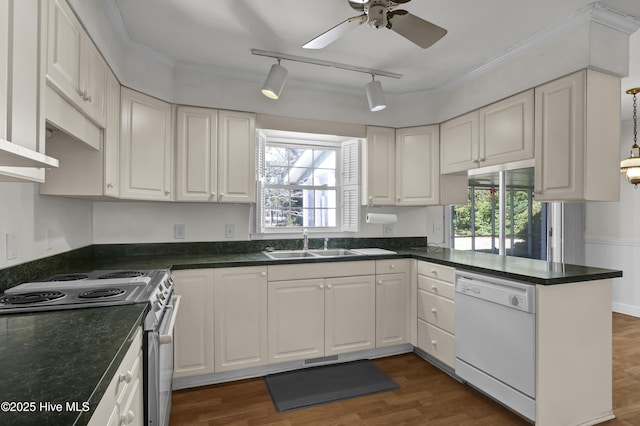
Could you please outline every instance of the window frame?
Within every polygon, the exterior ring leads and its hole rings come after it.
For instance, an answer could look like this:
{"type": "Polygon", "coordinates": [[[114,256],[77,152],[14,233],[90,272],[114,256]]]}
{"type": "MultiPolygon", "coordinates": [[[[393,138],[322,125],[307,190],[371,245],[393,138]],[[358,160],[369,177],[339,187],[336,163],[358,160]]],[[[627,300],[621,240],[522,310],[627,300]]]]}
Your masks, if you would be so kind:
{"type": "Polygon", "coordinates": [[[359,139],[352,137],[292,132],[258,129],[257,157],[257,192],[255,230],[257,235],[274,235],[299,234],[303,229],[307,229],[309,233],[322,234],[351,232],[355,229],[345,229],[344,222],[345,210],[343,200],[345,184],[344,155],[345,144],[355,140],[359,144],[359,139]],[[328,190],[336,189],[336,216],[335,220],[336,226],[296,226],[266,227],[264,217],[266,204],[264,198],[264,191],[269,188],[300,189],[328,190]],[[278,146],[294,148],[311,148],[321,150],[332,150],[336,152],[335,186],[328,187],[324,186],[291,185],[285,184],[266,184],[266,146],[278,146]]]}

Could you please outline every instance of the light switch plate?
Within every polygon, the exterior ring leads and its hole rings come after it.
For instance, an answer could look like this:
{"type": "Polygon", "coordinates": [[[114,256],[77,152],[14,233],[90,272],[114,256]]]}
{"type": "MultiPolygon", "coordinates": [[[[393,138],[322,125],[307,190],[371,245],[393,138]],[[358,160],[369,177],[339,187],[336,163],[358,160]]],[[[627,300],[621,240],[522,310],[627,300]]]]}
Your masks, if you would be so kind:
{"type": "Polygon", "coordinates": [[[6,236],[6,260],[10,260],[18,258],[17,257],[17,249],[16,234],[14,233],[7,233],[6,236]]]}
{"type": "Polygon", "coordinates": [[[384,224],[383,227],[383,236],[389,236],[393,235],[393,224],[384,224]]]}
{"type": "Polygon", "coordinates": [[[234,238],[235,236],[235,225],[233,224],[225,224],[225,238],[234,238]]]}
{"type": "Polygon", "coordinates": [[[186,228],[185,224],[175,224],[174,227],[174,239],[185,239],[186,232],[186,228]]]}

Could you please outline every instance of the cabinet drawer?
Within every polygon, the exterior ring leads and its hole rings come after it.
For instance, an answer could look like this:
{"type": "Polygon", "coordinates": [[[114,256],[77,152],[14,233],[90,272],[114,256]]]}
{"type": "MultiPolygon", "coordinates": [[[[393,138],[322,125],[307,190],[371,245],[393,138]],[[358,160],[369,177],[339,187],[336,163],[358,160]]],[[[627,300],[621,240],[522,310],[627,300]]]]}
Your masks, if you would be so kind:
{"type": "Polygon", "coordinates": [[[454,268],[437,264],[426,262],[418,262],[418,274],[434,278],[448,282],[453,283],[454,281],[454,268]]]}
{"type": "Polygon", "coordinates": [[[376,260],[376,274],[400,273],[405,272],[409,272],[409,259],[388,259],[386,260],[376,260]]]}
{"type": "Polygon", "coordinates": [[[418,322],[418,347],[439,360],[451,367],[454,368],[455,362],[455,337],[452,335],[419,319],[418,322]]]}
{"type": "Polygon", "coordinates": [[[418,288],[427,292],[444,297],[451,300],[454,300],[454,285],[450,283],[422,275],[418,275],[418,288]]]}
{"type": "Polygon", "coordinates": [[[367,275],[374,275],[376,269],[374,260],[367,261],[319,263],[306,263],[279,265],[268,265],[268,281],[279,281],[303,279],[326,278],[367,275]]]}
{"type": "Polygon", "coordinates": [[[422,290],[418,290],[418,318],[428,322],[451,333],[455,333],[454,322],[454,302],[448,299],[438,296],[432,294],[422,290]]]}

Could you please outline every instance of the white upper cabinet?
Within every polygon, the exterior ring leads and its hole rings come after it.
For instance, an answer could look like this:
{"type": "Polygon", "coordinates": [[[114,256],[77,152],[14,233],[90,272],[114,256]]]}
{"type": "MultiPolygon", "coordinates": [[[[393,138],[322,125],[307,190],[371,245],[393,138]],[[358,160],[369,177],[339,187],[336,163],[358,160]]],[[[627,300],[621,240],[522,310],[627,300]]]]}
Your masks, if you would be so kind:
{"type": "Polygon", "coordinates": [[[176,170],[176,201],[198,201],[203,202],[218,200],[217,184],[218,140],[218,110],[180,106],[177,109],[176,170]]]}
{"type": "Polygon", "coordinates": [[[441,137],[441,172],[444,174],[465,171],[477,167],[477,161],[479,157],[479,115],[478,111],[473,111],[445,122],[440,125],[441,137]]]}
{"type": "Polygon", "coordinates": [[[120,198],[146,200],[170,201],[172,197],[172,168],[173,154],[172,109],[171,104],[138,92],[123,87],[121,93],[120,173],[120,198]]]}
{"type": "Polygon", "coordinates": [[[535,88],[535,198],[540,201],[615,201],[619,199],[620,178],[619,173],[620,105],[620,78],[590,70],[584,70],[535,88]]]}
{"type": "Polygon", "coordinates": [[[55,129],[51,132],[48,141],[47,152],[63,162],[64,166],[53,170],[46,170],[46,182],[39,186],[41,194],[96,198],[111,197],[119,198],[119,172],[120,168],[119,147],[120,123],[120,85],[113,74],[109,71],[106,97],[107,111],[106,128],[98,131],[100,144],[94,149],[80,143],[66,132],[55,129]]]}
{"type": "Polygon", "coordinates": [[[395,183],[396,205],[416,206],[421,205],[436,205],[440,203],[439,158],[439,129],[438,125],[396,129],[396,164],[395,183]]]}
{"type": "Polygon", "coordinates": [[[218,201],[233,203],[255,203],[256,179],[256,147],[255,114],[233,111],[218,110],[218,201]]]}
{"type": "Polygon", "coordinates": [[[177,179],[177,188],[176,201],[186,201],[244,203],[255,203],[255,114],[200,108],[179,106],[177,110],[177,157],[176,161],[177,179]]]}
{"type": "Polygon", "coordinates": [[[97,50],[83,29],[65,0],[48,0],[49,9],[48,18],[49,32],[46,75],[48,81],[56,91],[73,104],[101,127],[105,127],[106,115],[106,98],[107,66],[97,50]]]}
{"type": "Polygon", "coordinates": [[[44,73],[41,67],[44,51],[39,47],[47,40],[40,19],[40,2],[36,0],[8,0],[0,2],[0,181],[24,180],[41,182],[44,178],[44,170],[36,167],[58,167],[58,161],[54,158],[45,155],[44,91],[44,73]]]}
{"type": "Polygon", "coordinates": [[[527,91],[497,102],[481,109],[479,113],[479,128],[480,132],[479,143],[479,166],[488,166],[532,159],[534,155],[534,136],[533,132],[534,106],[534,91],[532,89],[527,91]]]}
{"type": "Polygon", "coordinates": [[[395,195],[395,129],[391,128],[367,126],[367,139],[363,146],[363,181],[364,187],[362,192],[363,196],[363,205],[392,205],[396,204],[395,195]]]}
{"type": "Polygon", "coordinates": [[[508,163],[533,159],[534,153],[533,120],[534,114],[534,93],[532,89],[447,121],[441,124],[441,173],[450,173],[463,172],[474,168],[508,163]]]}

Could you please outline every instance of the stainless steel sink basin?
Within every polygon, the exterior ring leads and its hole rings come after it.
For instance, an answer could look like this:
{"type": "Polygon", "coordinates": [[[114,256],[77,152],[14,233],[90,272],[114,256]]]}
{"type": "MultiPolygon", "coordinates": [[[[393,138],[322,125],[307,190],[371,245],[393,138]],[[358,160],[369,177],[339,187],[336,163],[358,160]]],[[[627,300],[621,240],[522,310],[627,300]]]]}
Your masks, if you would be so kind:
{"type": "Polygon", "coordinates": [[[272,259],[299,259],[325,257],[333,257],[356,256],[360,255],[347,249],[330,249],[326,250],[318,249],[316,250],[286,250],[264,251],[263,254],[272,259]]]}
{"type": "Polygon", "coordinates": [[[333,249],[323,250],[319,249],[321,250],[311,250],[311,252],[320,256],[327,257],[331,257],[352,256],[358,256],[359,254],[351,251],[347,249],[333,249]]]}
{"type": "Polygon", "coordinates": [[[262,252],[267,256],[273,259],[286,259],[309,258],[313,258],[317,256],[309,251],[295,250],[277,250],[279,251],[266,252],[268,251],[262,252]]]}

